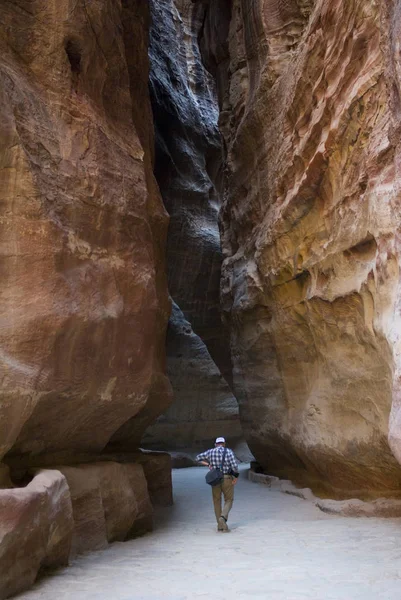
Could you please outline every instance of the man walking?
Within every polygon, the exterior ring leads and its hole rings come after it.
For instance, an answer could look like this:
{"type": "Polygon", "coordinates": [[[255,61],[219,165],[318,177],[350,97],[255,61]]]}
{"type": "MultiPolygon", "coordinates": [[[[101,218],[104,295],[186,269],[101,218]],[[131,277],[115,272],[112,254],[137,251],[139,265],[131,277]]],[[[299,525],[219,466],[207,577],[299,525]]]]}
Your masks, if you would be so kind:
{"type": "MultiPolygon", "coordinates": [[[[212,495],[218,531],[229,531],[227,524],[228,516],[233,504],[234,496],[234,487],[237,483],[239,474],[238,463],[232,450],[227,448],[226,450],[224,462],[222,469],[224,475],[221,484],[212,487],[212,495]],[[224,497],[224,506],[222,510],[222,493],[224,497]]],[[[208,450],[200,454],[195,459],[203,465],[209,466],[210,469],[221,468],[224,450],[226,445],[224,437],[218,437],[215,442],[215,447],[208,450]]]]}

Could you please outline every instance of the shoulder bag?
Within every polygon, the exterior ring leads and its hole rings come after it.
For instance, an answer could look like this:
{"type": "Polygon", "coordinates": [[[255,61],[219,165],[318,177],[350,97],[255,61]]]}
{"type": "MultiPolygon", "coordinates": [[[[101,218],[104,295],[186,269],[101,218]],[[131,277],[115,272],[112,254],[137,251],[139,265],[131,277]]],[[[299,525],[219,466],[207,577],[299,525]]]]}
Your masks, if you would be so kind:
{"type": "Polygon", "coordinates": [[[221,466],[220,468],[216,468],[209,470],[205,477],[206,483],[212,486],[213,487],[219,485],[222,481],[224,476],[223,469],[227,448],[225,447],[224,449],[221,466]]]}

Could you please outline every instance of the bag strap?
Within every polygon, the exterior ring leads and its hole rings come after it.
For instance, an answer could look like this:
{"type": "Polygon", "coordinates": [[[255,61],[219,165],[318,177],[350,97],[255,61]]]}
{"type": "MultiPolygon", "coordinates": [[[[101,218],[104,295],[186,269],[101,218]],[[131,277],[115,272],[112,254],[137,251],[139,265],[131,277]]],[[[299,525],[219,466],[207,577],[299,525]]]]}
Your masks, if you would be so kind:
{"type": "Polygon", "coordinates": [[[225,460],[226,453],[227,451],[227,447],[224,447],[223,458],[222,456],[222,461],[220,469],[223,473],[223,467],[225,460]]]}

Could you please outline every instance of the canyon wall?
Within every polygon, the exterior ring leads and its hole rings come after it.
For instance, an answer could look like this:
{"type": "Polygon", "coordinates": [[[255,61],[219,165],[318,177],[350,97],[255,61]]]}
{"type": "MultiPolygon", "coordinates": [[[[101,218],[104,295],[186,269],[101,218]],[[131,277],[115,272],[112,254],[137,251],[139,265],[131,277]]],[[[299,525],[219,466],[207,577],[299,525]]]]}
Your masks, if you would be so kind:
{"type": "Polygon", "coordinates": [[[121,426],[131,419],[131,436],[139,441],[144,427],[142,415],[154,402],[158,413],[169,404],[171,393],[164,371],[164,336],[170,309],[165,274],[164,245],[168,220],[151,170],[152,122],[147,87],[147,15],[142,3],[133,0],[120,7],[112,1],[90,3],[63,0],[57,7],[44,2],[3,3],[1,9],[1,186],[1,255],[2,287],[0,302],[2,319],[1,340],[2,385],[0,392],[0,455],[35,455],[83,451],[100,452],[121,426]]]}
{"type": "Polygon", "coordinates": [[[319,488],[319,481],[337,495],[400,494],[401,484],[401,459],[400,364],[400,188],[399,155],[400,123],[400,2],[385,2],[325,0],[234,0],[229,35],[229,84],[222,90],[220,123],[227,145],[228,190],[220,218],[224,259],[222,278],[222,305],[230,328],[235,390],[246,437],[257,459],[269,473],[283,475],[319,488]]]}
{"type": "MultiPolygon", "coordinates": [[[[165,373],[165,334],[170,308],[165,270],[165,247],[168,218],[153,175],[153,123],[148,91],[148,4],[139,0],[103,1],[63,0],[56,2],[23,0],[0,3],[0,254],[2,281],[0,296],[0,572],[0,598],[17,591],[32,583],[40,567],[65,564],[74,547],[86,550],[151,528],[152,516],[147,480],[150,475],[140,458],[132,456],[133,463],[101,454],[106,447],[123,451],[136,449],[145,429],[172,401],[171,387],[165,373]]],[[[165,485],[171,485],[168,460],[160,456],[165,485]]]]}
{"type": "Polygon", "coordinates": [[[223,434],[234,447],[242,438],[242,432],[239,420],[237,403],[233,398],[232,391],[211,357],[202,339],[196,334],[177,305],[173,304],[172,314],[168,325],[166,350],[167,358],[167,372],[174,391],[174,401],[170,408],[147,429],[143,439],[143,445],[152,449],[184,450],[191,453],[203,450],[214,443],[215,438],[223,434]]]}
{"type": "Polygon", "coordinates": [[[153,447],[202,447],[220,433],[233,442],[241,437],[237,397],[243,430],[253,452],[265,470],[335,496],[401,495],[401,335],[399,268],[400,261],[401,1],[279,0],[121,0],[61,0],[57,2],[20,0],[0,5],[0,261],[3,280],[0,295],[0,547],[0,599],[31,584],[40,569],[66,564],[72,555],[150,530],[154,503],[172,503],[169,455],[137,452],[141,440],[153,447]],[[171,307],[166,278],[174,304],[167,335],[167,369],[175,390],[176,404],[165,371],[165,335],[171,307]]]}
{"type": "Polygon", "coordinates": [[[205,68],[203,61],[213,43],[213,36],[206,37],[208,12],[206,3],[187,0],[151,0],[152,24],[150,38],[150,91],[155,127],[156,154],[155,159],[155,173],[170,220],[167,244],[167,266],[169,291],[176,305],[169,327],[167,346],[167,368],[174,392],[174,405],[147,431],[143,441],[143,446],[167,449],[188,448],[209,445],[217,435],[225,435],[233,444],[242,437],[237,402],[229,387],[233,380],[228,333],[222,323],[220,305],[220,278],[222,258],[218,222],[223,180],[223,147],[218,125],[219,110],[214,75],[205,68]]]}

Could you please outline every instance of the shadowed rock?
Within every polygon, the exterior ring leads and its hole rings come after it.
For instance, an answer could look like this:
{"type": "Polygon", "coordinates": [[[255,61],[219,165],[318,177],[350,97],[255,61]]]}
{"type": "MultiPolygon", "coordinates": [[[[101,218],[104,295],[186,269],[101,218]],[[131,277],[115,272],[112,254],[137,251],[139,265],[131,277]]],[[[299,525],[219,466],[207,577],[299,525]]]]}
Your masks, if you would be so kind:
{"type": "Polygon", "coordinates": [[[174,303],[167,334],[167,372],[174,391],[174,402],[168,410],[158,418],[155,424],[148,428],[142,442],[145,447],[164,450],[198,448],[199,450],[212,445],[217,436],[224,435],[230,444],[235,444],[242,436],[242,431],[238,416],[238,405],[226,381],[212,359],[204,343],[194,332],[178,306],[174,303]]]}

